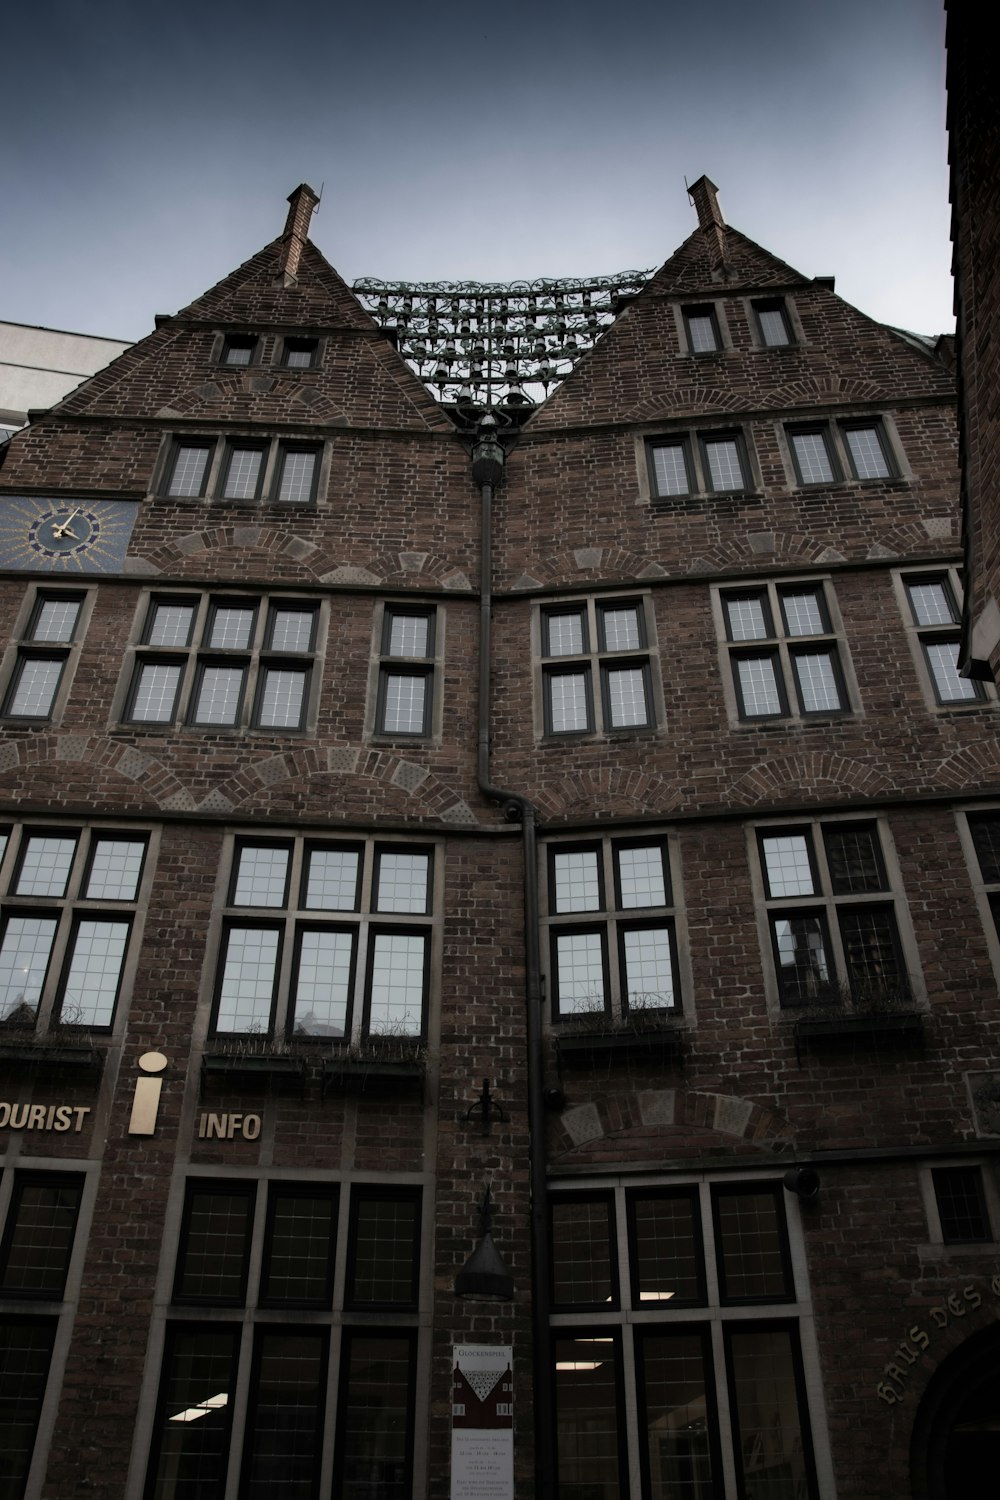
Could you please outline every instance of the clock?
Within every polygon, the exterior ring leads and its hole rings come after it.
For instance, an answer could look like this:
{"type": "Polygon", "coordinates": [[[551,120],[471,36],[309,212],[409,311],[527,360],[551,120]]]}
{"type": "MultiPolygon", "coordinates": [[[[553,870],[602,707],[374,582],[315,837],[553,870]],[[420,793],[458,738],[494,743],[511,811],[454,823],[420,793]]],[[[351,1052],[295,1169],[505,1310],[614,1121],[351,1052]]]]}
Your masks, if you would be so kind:
{"type": "Polygon", "coordinates": [[[116,573],[121,571],[138,508],[137,502],[96,500],[85,502],[48,498],[0,496],[0,568],[19,570],[42,570],[64,574],[79,573],[116,573]]]}

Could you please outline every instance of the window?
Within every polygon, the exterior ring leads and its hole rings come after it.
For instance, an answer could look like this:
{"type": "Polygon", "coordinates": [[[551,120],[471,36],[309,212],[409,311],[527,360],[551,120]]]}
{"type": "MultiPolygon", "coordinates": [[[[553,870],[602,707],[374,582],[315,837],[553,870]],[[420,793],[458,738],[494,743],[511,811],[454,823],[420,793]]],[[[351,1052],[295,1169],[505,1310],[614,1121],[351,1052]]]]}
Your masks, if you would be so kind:
{"type": "Polygon", "coordinates": [[[930,1170],[942,1243],[949,1244],[992,1242],[994,1238],[984,1190],[982,1169],[978,1165],[934,1167],[930,1170]]]}
{"type": "Polygon", "coordinates": [[[547,902],[553,1020],[601,1014],[620,1020],[637,1012],[677,1013],[681,1002],[678,962],[677,917],[668,838],[642,836],[581,844],[554,842],[547,846],[548,878],[547,902]]]}
{"type": "Polygon", "coordinates": [[[741,431],[712,431],[697,434],[681,433],[672,436],[658,437],[647,444],[651,494],[654,499],[681,499],[696,495],[739,493],[752,489],[747,448],[741,431]]]}
{"type": "Polygon", "coordinates": [[[318,349],[318,342],[317,338],[287,337],[283,340],[282,355],[282,363],[286,368],[295,369],[303,369],[313,367],[317,361],[318,349]]]}
{"type": "Polygon", "coordinates": [[[540,615],[544,734],[551,735],[602,733],[651,727],[655,724],[650,648],[651,637],[646,600],[630,598],[582,601],[542,608],[540,615]]]}
{"type": "Polygon", "coordinates": [[[1000,935],[1000,811],[986,811],[967,814],[967,823],[980,878],[976,883],[989,907],[995,928],[1000,935]]]}
{"type": "Polygon", "coordinates": [[[321,444],[308,440],[263,439],[255,435],[235,438],[177,438],[167,450],[158,490],[168,497],[191,499],[209,495],[216,499],[242,504],[272,503],[285,506],[314,504],[317,496],[323,450],[321,444]]]}
{"type": "Polygon", "coordinates": [[[418,1041],[424,1034],[430,975],[433,896],[433,850],[427,846],[397,843],[308,840],[262,840],[248,838],[236,840],[224,912],[213,1021],[216,1035],[274,1034],[341,1042],[382,1035],[418,1041]]]}
{"type": "Polygon", "coordinates": [[[898,470],[884,425],[880,419],[851,419],[837,422],[824,421],[787,427],[786,433],[796,484],[804,487],[840,483],[846,478],[861,481],[896,478],[898,470]]]}
{"type": "Polygon", "coordinates": [[[955,569],[908,575],[902,579],[905,596],[905,610],[913,646],[936,705],[940,707],[952,707],[982,702],[986,695],[983,685],[975,679],[960,677],[958,670],[960,639],[960,587],[955,569]]]}
{"type": "Polygon", "coordinates": [[[253,363],[257,355],[258,339],[254,334],[231,334],[224,337],[220,355],[220,362],[226,366],[245,367],[253,363]]]}
{"type": "Polygon", "coordinates": [[[394,1497],[409,1494],[415,1377],[420,1189],[385,1189],[371,1185],[344,1187],[328,1181],[221,1181],[193,1178],[187,1184],[174,1287],[174,1311],[168,1317],[146,1492],[147,1500],[183,1500],[196,1482],[199,1496],[219,1500],[238,1484],[242,1496],[272,1495],[279,1475],[282,1496],[313,1500],[330,1447],[341,1479],[337,1494],[394,1497]],[[396,1311],[403,1327],[341,1328],[343,1306],[396,1311]],[[339,1366],[339,1408],[334,1432],[324,1422],[331,1375],[339,1366]],[[349,1199],[349,1250],[347,1269],[336,1272],[336,1249],[349,1199]],[[231,1439],[235,1413],[240,1412],[245,1435],[241,1453],[231,1439]],[[195,1302],[212,1311],[200,1321],[188,1321],[187,1307],[195,1302]],[[296,1325],[297,1309],[308,1319],[296,1325]]]}
{"type": "Polygon", "coordinates": [[[33,1310],[40,1303],[57,1304],[63,1301],[76,1232],[84,1179],[80,1175],[49,1172],[17,1171],[6,1178],[10,1188],[0,1246],[0,1306],[7,1309],[0,1312],[0,1451],[3,1455],[3,1494],[11,1500],[21,1500],[25,1492],[46,1388],[58,1320],[51,1309],[46,1317],[33,1310]]]}
{"type": "Polygon", "coordinates": [[[15,650],[9,684],[3,700],[2,713],[7,718],[26,721],[47,722],[54,716],[59,690],[69,662],[78,654],[82,631],[82,615],[87,596],[79,593],[38,590],[29,606],[29,615],[15,650]]]}
{"type": "Polygon", "coordinates": [[[778,347],[790,345],[794,342],[789,318],[784,298],[755,300],[752,305],[761,344],[766,347],[778,347]]]}
{"type": "Polygon", "coordinates": [[[716,310],[712,304],[683,307],[683,320],[688,352],[693,354],[716,352],[722,347],[716,310]]]}
{"type": "Polygon", "coordinates": [[[122,831],[63,829],[26,825],[21,830],[0,829],[0,885],[5,893],[0,916],[0,1023],[10,1027],[45,1030],[57,1027],[111,1028],[122,984],[128,946],[137,915],[149,835],[122,831]]]}
{"type": "Polygon", "coordinates": [[[432,733],[435,662],[436,609],[401,604],[384,606],[381,620],[380,661],[378,681],[375,728],[377,734],[397,737],[428,738],[432,733]]]}
{"type": "Polygon", "coordinates": [[[849,709],[839,644],[834,629],[832,588],[824,582],[805,581],[788,584],[770,583],[722,592],[719,597],[726,654],[735,698],[736,716],[745,721],[839,714],[849,709]]]}
{"type": "Polygon", "coordinates": [[[602,1500],[624,1500],[631,1492],[645,1496],[723,1494],[725,1469],[734,1468],[740,1493],[817,1497],[804,1373],[804,1352],[816,1369],[810,1320],[797,1321],[805,1294],[793,1274],[783,1190],[766,1179],[635,1186],[625,1183],[597,1192],[552,1191],[552,1312],[559,1493],[600,1495],[602,1500]],[[630,1453],[638,1454],[638,1476],[630,1476],[630,1453]],[[620,1264],[613,1250],[618,1243],[628,1248],[620,1264]]]}
{"type": "Polygon", "coordinates": [[[757,843],[763,881],[767,924],[779,1002],[783,1008],[842,1002],[863,1013],[909,1008],[913,1001],[912,987],[900,938],[897,905],[893,898],[880,829],[877,822],[847,820],[828,823],[758,828],[757,843]]]}
{"type": "Polygon", "coordinates": [[[125,722],[153,726],[173,726],[181,716],[188,725],[206,728],[248,727],[268,731],[300,731],[306,728],[319,674],[316,661],[320,605],[304,600],[234,596],[154,595],[148,599],[123,712],[125,722]]]}

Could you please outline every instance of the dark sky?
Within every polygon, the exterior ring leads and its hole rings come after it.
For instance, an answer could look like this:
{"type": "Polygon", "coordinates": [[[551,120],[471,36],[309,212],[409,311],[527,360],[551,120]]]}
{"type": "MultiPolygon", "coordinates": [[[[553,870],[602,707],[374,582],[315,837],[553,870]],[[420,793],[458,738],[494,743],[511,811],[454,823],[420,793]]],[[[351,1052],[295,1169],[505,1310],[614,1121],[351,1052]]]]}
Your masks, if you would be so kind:
{"type": "Polygon", "coordinates": [[[303,179],[324,192],[311,236],[344,276],[496,280],[646,268],[662,263],[696,224],[683,183],[709,173],[729,222],[808,275],[836,274],[838,292],[881,320],[932,333],[951,327],[942,0],[720,0],[695,6],[649,0],[380,3],[347,7],[334,0],[48,0],[47,5],[11,7],[3,24],[0,318],[135,339],[151,329],[154,312],[173,312],[281,232],[289,191],[303,179]]]}

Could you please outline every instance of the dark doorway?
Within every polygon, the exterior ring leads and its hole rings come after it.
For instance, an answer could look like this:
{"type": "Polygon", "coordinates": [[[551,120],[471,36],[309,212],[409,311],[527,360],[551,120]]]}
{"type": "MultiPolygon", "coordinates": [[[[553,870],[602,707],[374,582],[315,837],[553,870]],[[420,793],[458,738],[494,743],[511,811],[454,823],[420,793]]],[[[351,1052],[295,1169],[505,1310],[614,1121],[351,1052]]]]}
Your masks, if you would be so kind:
{"type": "Polygon", "coordinates": [[[911,1450],[912,1493],[915,1500],[965,1500],[988,1492],[1000,1473],[1000,1325],[975,1334],[947,1358],[931,1380],[916,1415],[911,1450]]]}

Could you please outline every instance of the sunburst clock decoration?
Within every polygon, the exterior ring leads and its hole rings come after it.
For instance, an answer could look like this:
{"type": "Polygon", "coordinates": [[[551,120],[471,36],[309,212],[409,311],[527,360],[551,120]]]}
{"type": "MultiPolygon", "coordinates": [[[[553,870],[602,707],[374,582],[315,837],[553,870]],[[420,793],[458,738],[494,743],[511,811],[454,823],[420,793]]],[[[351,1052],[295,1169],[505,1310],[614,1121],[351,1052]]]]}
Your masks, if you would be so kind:
{"type": "Polygon", "coordinates": [[[81,573],[116,573],[121,571],[138,509],[137,502],[108,500],[68,500],[40,497],[0,498],[0,569],[41,571],[67,575],[81,573]]]}

